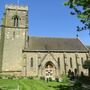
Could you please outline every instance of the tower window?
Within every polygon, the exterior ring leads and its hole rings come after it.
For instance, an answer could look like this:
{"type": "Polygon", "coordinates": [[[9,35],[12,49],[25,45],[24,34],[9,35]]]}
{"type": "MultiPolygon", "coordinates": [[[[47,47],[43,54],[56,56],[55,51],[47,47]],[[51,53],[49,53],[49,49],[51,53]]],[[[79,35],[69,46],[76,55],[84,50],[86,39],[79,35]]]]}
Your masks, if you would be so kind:
{"type": "Polygon", "coordinates": [[[17,27],[18,27],[18,18],[16,18],[18,17],[14,18],[14,26],[17,27]]]}
{"type": "Polygon", "coordinates": [[[19,17],[16,15],[14,15],[13,18],[14,21],[13,22],[14,27],[18,27],[19,21],[19,17]]]}

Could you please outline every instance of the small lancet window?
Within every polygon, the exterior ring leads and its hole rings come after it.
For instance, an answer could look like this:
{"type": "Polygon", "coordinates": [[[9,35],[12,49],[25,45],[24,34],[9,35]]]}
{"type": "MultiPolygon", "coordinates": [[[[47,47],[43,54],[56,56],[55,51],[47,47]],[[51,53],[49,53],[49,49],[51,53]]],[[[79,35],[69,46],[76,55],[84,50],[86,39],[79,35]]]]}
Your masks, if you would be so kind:
{"type": "Polygon", "coordinates": [[[81,57],[81,63],[83,67],[84,62],[83,57],[81,57]]]}
{"type": "Polygon", "coordinates": [[[30,66],[33,67],[33,58],[31,58],[31,62],[30,66]]]}
{"type": "Polygon", "coordinates": [[[72,62],[72,58],[70,56],[70,67],[72,68],[73,67],[72,62]]]}
{"type": "Polygon", "coordinates": [[[58,56],[57,61],[58,59],[58,65],[60,69],[60,58],[58,56]]]}
{"type": "Polygon", "coordinates": [[[60,58],[58,56],[57,61],[58,59],[58,64],[60,64],[60,58]]]}

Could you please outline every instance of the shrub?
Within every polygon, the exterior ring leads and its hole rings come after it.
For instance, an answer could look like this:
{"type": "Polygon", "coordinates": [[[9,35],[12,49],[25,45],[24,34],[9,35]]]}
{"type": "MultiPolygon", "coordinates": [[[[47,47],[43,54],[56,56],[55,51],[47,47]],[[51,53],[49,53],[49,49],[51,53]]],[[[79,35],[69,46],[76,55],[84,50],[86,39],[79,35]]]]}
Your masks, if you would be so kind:
{"type": "Polygon", "coordinates": [[[45,77],[43,76],[40,77],[41,80],[45,80],[45,77]]]}
{"type": "Polygon", "coordinates": [[[62,77],[62,82],[64,83],[68,83],[66,84],[70,83],[70,78],[69,80],[68,76],[64,75],[62,77]]]}
{"type": "Polygon", "coordinates": [[[59,82],[59,78],[55,78],[56,82],[59,82]]]}
{"type": "Polygon", "coordinates": [[[13,79],[13,76],[7,76],[8,79],[13,79]]]}
{"type": "Polygon", "coordinates": [[[83,76],[79,76],[78,79],[79,81],[85,84],[90,84],[90,77],[86,76],[81,77],[83,76]]]}
{"type": "Polygon", "coordinates": [[[53,78],[49,77],[49,81],[52,81],[52,79],[53,78]]]}
{"type": "Polygon", "coordinates": [[[0,79],[3,79],[1,75],[0,74],[0,79]]]}
{"type": "Polygon", "coordinates": [[[77,80],[74,85],[73,88],[75,90],[82,90],[82,83],[78,80],[77,80]]]}
{"type": "Polygon", "coordinates": [[[33,76],[28,76],[30,77],[26,77],[29,79],[33,79],[33,76]]]}

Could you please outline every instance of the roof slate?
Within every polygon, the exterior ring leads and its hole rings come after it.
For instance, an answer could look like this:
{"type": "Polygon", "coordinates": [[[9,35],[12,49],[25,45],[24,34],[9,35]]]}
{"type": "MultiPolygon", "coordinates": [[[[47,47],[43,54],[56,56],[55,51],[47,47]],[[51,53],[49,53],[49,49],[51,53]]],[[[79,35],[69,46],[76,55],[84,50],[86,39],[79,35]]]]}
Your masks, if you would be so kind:
{"type": "Polygon", "coordinates": [[[87,47],[90,51],[90,46],[86,46],[87,47]]]}
{"type": "Polygon", "coordinates": [[[36,50],[40,51],[44,50],[42,51],[48,51],[46,50],[51,51],[55,51],[53,50],[58,51],[64,51],[62,50],[69,51],[87,51],[87,49],[78,38],[59,38],[45,37],[29,37],[29,41],[28,44],[29,42],[28,46],[23,50],[26,51],[36,51],[36,50]]]}

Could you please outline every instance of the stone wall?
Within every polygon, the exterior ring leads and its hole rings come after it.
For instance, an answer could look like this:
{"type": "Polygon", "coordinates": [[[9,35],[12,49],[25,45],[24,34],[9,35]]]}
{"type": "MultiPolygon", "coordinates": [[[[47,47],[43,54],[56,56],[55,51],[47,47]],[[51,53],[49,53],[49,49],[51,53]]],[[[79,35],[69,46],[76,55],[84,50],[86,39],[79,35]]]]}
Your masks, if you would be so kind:
{"type": "MultiPolygon", "coordinates": [[[[1,44],[2,44],[1,41],[1,29],[0,32],[0,64],[1,62],[1,52],[2,54],[1,47],[2,49],[1,44]]],[[[0,66],[0,71],[1,69],[1,64],[0,66]]]]}
{"type": "Polygon", "coordinates": [[[40,64],[42,68],[43,68],[45,64],[49,61],[51,61],[57,68],[58,66],[58,57],[60,61],[59,60],[60,66],[57,71],[58,71],[57,74],[57,75],[61,75],[67,73],[65,74],[67,74],[69,69],[74,72],[74,69],[77,69],[77,62],[79,66],[78,65],[79,69],[79,74],[81,74],[81,71],[85,72],[83,73],[87,75],[88,71],[87,73],[87,70],[82,67],[83,62],[86,60],[86,53],[52,53],[54,52],[48,53],[40,53],[28,52],[23,54],[27,55],[26,56],[26,67],[22,68],[27,71],[24,72],[27,72],[27,76],[37,76],[41,75],[42,76],[43,75],[42,70],[40,73],[39,70],[39,66],[40,64]],[[33,67],[30,66],[31,62],[31,58],[33,58],[33,67]],[[70,58],[72,58],[72,68],[70,65],[70,58]],[[65,65],[63,64],[66,64],[66,72],[65,71],[65,65]],[[76,58],[77,56],[77,60],[76,62],[76,58]]]}
{"type": "Polygon", "coordinates": [[[24,6],[22,11],[22,7],[17,8],[17,9],[16,11],[16,6],[12,6],[14,8],[10,8],[12,7],[10,6],[6,6],[5,22],[5,26],[4,31],[5,29],[4,35],[5,33],[4,39],[4,43],[3,47],[4,45],[3,52],[3,56],[2,67],[2,71],[3,73],[7,72],[5,73],[9,72],[8,73],[12,72],[10,73],[19,72],[21,73],[22,67],[22,51],[25,45],[27,30],[27,24],[28,16],[27,18],[28,11],[26,7],[24,9],[24,6]],[[13,16],[16,15],[18,16],[18,24],[17,28],[15,25],[14,27],[14,23],[13,16]]]}
{"type": "Polygon", "coordinates": [[[2,63],[3,57],[3,53],[4,41],[4,28],[2,27],[0,31],[0,73],[2,70],[2,63]]]}

